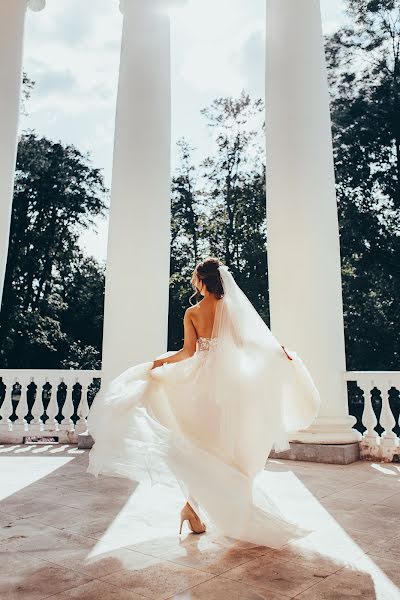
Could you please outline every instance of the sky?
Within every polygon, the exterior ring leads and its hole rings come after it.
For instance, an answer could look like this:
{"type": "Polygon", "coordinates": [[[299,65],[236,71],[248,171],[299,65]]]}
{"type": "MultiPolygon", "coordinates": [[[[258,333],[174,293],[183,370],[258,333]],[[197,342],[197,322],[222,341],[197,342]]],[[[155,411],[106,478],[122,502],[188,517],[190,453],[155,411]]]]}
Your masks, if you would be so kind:
{"type": "MultiPolygon", "coordinates": [[[[122,19],[116,0],[48,0],[46,9],[38,13],[27,12],[23,69],[36,84],[27,106],[28,115],[21,119],[20,130],[33,129],[53,140],[75,145],[81,152],[89,152],[94,167],[103,169],[106,186],[111,187],[113,139],[122,19]]],[[[175,153],[176,141],[184,136],[196,149],[195,156],[203,156],[210,150],[212,141],[199,111],[218,96],[239,95],[243,88],[254,97],[264,98],[264,58],[265,0],[189,0],[171,13],[172,170],[176,159],[175,153]]],[[[96,230],[85,232],[79,241],[84,250],[104,262],[106,256],[108,219],[100,219],[96,230]]],[[[331,33],[345,22],[344,0],[320,0],[324,33],[331,33]]]]}

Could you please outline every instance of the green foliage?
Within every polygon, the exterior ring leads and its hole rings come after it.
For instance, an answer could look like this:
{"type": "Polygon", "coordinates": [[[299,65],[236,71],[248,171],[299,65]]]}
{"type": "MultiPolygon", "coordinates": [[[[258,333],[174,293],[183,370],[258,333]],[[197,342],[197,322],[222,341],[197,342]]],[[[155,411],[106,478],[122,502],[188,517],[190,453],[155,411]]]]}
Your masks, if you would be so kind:
{"type": "Polygon", "coordinates": [[[253,101],[244,91],[239,98],[219,98],[202,111],[208,126],[214,133],[215,152],[195,166],[192,157],[193,148],[183,139],[178,144],[181,158],[177,172],[173,178],[170,306],[169,321],[169,348],[179,348],[183,337],[182,318],[192,292],[189,283],[192,272],[197,262],[208,255],[218,256],[231,270],[254,304],[267,321],[268,315],[265,213],[265,170],[263,157],[262,122],[263,105],[260,100],[253,101]]]}
{"type": "Polygon", "coordinates": [[[103,214],[106,208],[104,200],[106,191],[100,171],[91,167],[89,159],[72,146],[64,146],[32,133],[22,135],[19,144],[7,267],[0,321],[0,359],[3,367],[24,368],[58,368],[69,363],[98,367],[101,341],[104,276],[103,271],[93,260],[83,257],[78,247],[78,238],[82,229],[92,226],[96,217],[103,214]],[[70,348],[80,349],[75,355],[70,348]]]}
{"type": "Polygon", "coordinates": [[[327,46],[328,70],[331,86],[334,147],[343,270],[343,289],[348,369],[398,369],[400,352],[398,299],[400,292],[400,240],[399,236],[400,214],[400,85],[399,74],[400,26],[400,6],[398,2],[353,0],[348,3],[352,26],[341,29],[329,38],[327,46]]]}

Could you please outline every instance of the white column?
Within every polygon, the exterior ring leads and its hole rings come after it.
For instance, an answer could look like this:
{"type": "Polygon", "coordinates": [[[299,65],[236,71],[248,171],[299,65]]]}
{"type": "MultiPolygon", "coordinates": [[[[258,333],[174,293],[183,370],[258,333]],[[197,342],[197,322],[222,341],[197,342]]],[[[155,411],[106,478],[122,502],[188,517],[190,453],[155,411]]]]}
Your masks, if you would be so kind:
{"type": "Polygon", "coordinates": [[[344,380],[345,358],[339,239],[328,90],[319,0],[267,0],[266,80],[267,211],[269,287],[272,330],[282,344],[298,352],[308,367],[321,394],[322,403],[319,416],[307,431],[294,434],[292,440],[321,443],[344,443],[358,440],[362,436],[352,427],[356,420],[348,415],[347,393],[344,380]]]}
{"type": "Polygon", "coordinates": [[[164,0],[125,0],[121,5],[124,17],[123,24],[115,131],[110,221],[108,238],[103,347],[103,380],[113,377],[128,367],[141,362],[153,360],[156,356],[166,351],[167,339],[169,268],[170,245],[170,26],[168,14],[162,11],[164,0]]]}
{"type": "MultiPolygon", "coordinates": [[[[27,0],[1,0],[0,5],[0,307],[2,296],[7,257],[14,182],[17,146],[17,140],[22,74],[22,63],[25,17],[27,0]]],[[[30,0],[28,4],[32,10],[39,10],[45,6],[45,0],[30,0]]]]}

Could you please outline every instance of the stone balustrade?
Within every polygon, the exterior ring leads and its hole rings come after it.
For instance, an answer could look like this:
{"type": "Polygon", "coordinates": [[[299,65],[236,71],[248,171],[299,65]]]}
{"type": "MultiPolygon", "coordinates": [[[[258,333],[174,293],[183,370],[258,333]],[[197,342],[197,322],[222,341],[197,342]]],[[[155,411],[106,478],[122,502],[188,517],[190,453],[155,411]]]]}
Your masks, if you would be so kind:
{"type": "Polygon", "coordinates": [[[21,443],[24,438],[39,437],[55,437],[61,443],[77,443],[78,434],[86,431],[86,420],[89,413],[89,407],[100,386],[101,372],[92,370],[42,370],[16,369],[4,370],[0,369],[0,443],[21,443]]]}
{"type": "MultiPolygon", "coordinates": [[[[78,443],[78,434],[86,432],[86,422],[92,400],[100,387],[101,371],[87,370],[0,370],[0,443],[21,443],[24,438],[39,437],[56,437],[60,443],[78,443]]],[[[370,371],[354,371],[345,373],[345,378],[348,383],[349,405],[349,412],[358,418],[356,428],[364,433],[359,447],[361,458],[388,462],[400,460],[400,371],[374,372],[370,371]]]]}
{"type": "Polygon", "coordinates": [[[360,457],[366,459],[377,459],[387,462],[400,460],[399,418],[400,404],[400,371],[354,371],[346,373],[345,378],[348,383],[349,402],[350,410],[358,419],[356,427],[360,430],[364,429],[362,439],[360,443],[360,457]]]}

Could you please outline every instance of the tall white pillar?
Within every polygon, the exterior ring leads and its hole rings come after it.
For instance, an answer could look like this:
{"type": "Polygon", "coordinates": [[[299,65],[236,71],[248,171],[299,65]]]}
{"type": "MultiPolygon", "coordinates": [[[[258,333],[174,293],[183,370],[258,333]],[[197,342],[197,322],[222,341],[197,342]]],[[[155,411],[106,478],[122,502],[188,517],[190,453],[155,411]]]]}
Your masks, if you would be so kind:
{"type": "Polygon", "coordinates": [[[152,360],[167,349],[168,296],[170,244],[170,27],[168,14],[163,11],[165,0],[125,0],[121,4],[123,23],[114,148],[111,207],[108,240],[103,345],[103,379],[112,378],[128,367],[141,362],[152,360]]]}
{"type": "Polygon", "coordinates": [[[5,272],[7,260],[10,224],[12,205],[17,146],[18,123],[19,119],[22,76],[22,64],[25,16],[27,4],[33,10],[39,10],[44,7],[46,0],[1,0],[0,5],[0,307],[2,297],[5,272]]]}
{"type": "Polygon", "coordinates": [[[309,429],[292,435],[293,440],[321,443],[345,443],[360,440],[360,434],[352,428],[356,420],[348,414],[347,394],[344,381],[345,357],[339,236],[335,186],[328,88],[319,0],[267,0],[266,68],[267,234],[268,246],[269,290],[272,330],[282,344],[298,352],[308,367],[321,394],[320,414],[309,429]]]}

